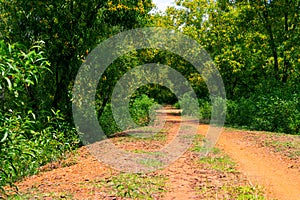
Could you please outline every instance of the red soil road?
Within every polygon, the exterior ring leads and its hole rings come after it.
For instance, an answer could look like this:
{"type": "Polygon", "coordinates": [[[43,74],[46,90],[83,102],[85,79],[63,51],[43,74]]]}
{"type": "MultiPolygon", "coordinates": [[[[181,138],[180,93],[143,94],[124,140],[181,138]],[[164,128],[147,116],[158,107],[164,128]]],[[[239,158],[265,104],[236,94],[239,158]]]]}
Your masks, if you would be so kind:
{"type": "Polygon", "coordinates": [[[290,161],[286,158],[283,157],[278,154],[272,153],[264,148],[259,148],[249,141],[245,140],[247,132],[239,131],[224,131],[219,139],[217,146],[223,150],[227,154],[238,164],[237,169],[247,176],[250,182],[255,185],[257,184],[265,187],[267,193],[267,197],[272,199],[293,200],[300,200],[300,170],[296,168],[290,168],[290,161]]]}
{"type": "MultiPolygon", "coordinates": [[[[287,158],[279,154],[274,153],[267,148],[260,148],[252,141],[247,137],[251,133],[244,131],[232,131],[224,130],[218,141],[217,145],[237,163],[237,170],[244,174],[253,185],[262,185],[266,190],[268,199],[291,200],[300,200],[300,167],[292,168],[290,167],[293,163],[287,158]]],[[[70,167],[60,168],[34,176],[28,178],[22,182],[17,184],[22,192],[34,188],[38,189],[42,192],[54,192],[69,191],[74,194],[76,199],[86,199],[92,196],[91,192],[98,197],[102,195],[103,199],[107,197],[100,189],[92,188],[84,188],[81,183],[92,180],[99,179],[109,176],[114,173],[111,169],[102,165],[87,152],[79,157],[78,163],[70,167]]],[[[190,160],[188,152],[160,173],[168,175],[171,179],[171,190],[167,192],[165,199],[185,199],[187,198],[194,199],[196,195],[190,184],[194,176],[192,168],[191,170],[192,163],[186,163],[190,160]]],[[[198,131],[199,134],[205,135],[209,126],[207,125],[200,125],[198,131]]],[[[181,121],[179,116],[173,116],[167,120],[181,121]]],[[[172,138],[172,131],[170,131],[167,141],[172,138]]],[[[176,122],[173,128],[176,128],[176,122]]]]}
{"type": "MultiPolygon", "coordinates": [[[[222,132],[216,146],[221,149],[237,163],[237,170],[244,174],[253,185],[259,185],[265,188],[267,197],[268,199],[291,200],[300,200],[300,168],[291,168],[292,163],[288,158],[270,151],[266,148],[258,148],[253,142],[248,139],[249,132],[243,131],[225,131],[222,132]]],[[[198,132],[200,134],[205,135],[210,125],[199,125],[198,132]]],[[[172,121],[180,120],[180,116],[172,116],[172,121]]],[[[180,190],[182,184],[178,186],[179,194],[183,194],[180,190]]],[[[176,197],[176,194],[173,194],[174,199],[181,199],[176,197]]]]}

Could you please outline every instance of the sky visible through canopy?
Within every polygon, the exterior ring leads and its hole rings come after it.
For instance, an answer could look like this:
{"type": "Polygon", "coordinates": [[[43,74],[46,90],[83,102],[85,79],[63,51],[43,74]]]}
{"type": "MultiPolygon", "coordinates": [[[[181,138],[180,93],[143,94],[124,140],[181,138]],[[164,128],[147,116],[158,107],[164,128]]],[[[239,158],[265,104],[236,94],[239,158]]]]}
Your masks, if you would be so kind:
{"type": "Polygon", "coordinates": [[[162,11],[166,11],[164,10],[168,7],[166,6],[170,6],[174,5],[172,6],[176,5],[174,4],[174,0],[153,0],[153,4],[154,2],[158,8],[158,10],[162,11]]]}

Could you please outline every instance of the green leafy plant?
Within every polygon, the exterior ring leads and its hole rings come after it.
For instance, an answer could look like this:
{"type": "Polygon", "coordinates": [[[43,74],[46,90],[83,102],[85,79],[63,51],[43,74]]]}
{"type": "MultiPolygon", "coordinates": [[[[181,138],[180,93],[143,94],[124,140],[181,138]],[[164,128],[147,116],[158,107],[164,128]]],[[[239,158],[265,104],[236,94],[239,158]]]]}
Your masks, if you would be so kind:
{"type": "Polygon", "coordinates": [[[99,187],[103,187],[107,190],[113,195],[117,197],[121,197],[137,199],[156,199],[160,197],[165,190],[165,182],[166,178],[162,176],[148,175],[139,174],[121,173],[121,174],[107,178],[106,180],[101,180],[101,182],[97,184],[99,187]]]}
{"type": "Polygon", "coordinates": [[[260,187],[256,186],[226,186],[226,185],[222,187],[221,190],[226,191],[229,195],[230,193],[230,198],[233,198],[238,200],[253,199],[260,200],[264,200],[265,198],[263,192],[263,191],[260,187]]]}
{"type": "Polygon", "coordinates": [[[79,146],[79,139],[77,134],[73,125],[65,120],[66,117],[57,110],[43,110],[43,95],[38,93],[39,87],[37,87],[39,81],[42,77],[42,74],[48,72],[49,63],[44,57],[42,49],[43,42],[38,43],[29,49],[22,45],[16,44],[11,45],[0,40],[0,68],[1,74],[0,85],[1,89],[0,126],[0,159],[1,163],[0,172],[0,189],[4,192],[3,187],[8,184],[12,186],[15,181],[19,180],[23,177],[38,172],[38,168],[42,165],[62,157],[65,152],[79,146]],[[40,96],[42,101],[35,99],[40,96]]]}
{"type": "Polygon", "coordinates": [[[23,177],[28,175],[37,173],[40,166],[58,159],[64,157],[65,153],[79,146],[80,142],[76,130],[71,125],[65,122],[63,116],[61,116],[59,112],[53,112],[52,116],[49,114],[46,128],[40,130],[36,130],[35,127],[43,126],[40,122],[36,121],[30,116],[21,117],[18,113],[2,116],[0,121],[1,125],[0,132],[8,133],[5,139],[2,139],[0,145],[0,160],[2,164],[0,176],[0,186],[1,188],[7,184],[13,185],[15,181],[19,180],[23,177]]]}
{"type": "MultiPolygon", "coordinates": [[[[46,73],[49,69],[50,63],[45,59],[44,54],[42,50],[43,46],[43,42],[37,43],[28,50],[25,46],[18,43],[14,44],[8,44],[1,40],[0,41],[0,54],[1,52],[0,61],[0,84],[1,102],[0,109],[3,111],[7,111],[10,109],[19,112],[25,111],[25,113],[29,109],[34,107],[37,108],[43,103],[38,99],[45,99],[41,96],[36,96],[36,86],[44,73],[46,73]]],[[[32,114],[37,113],[33,109],[32,114]]]]}
{"type": "Polygon", "coordinates": [[[106,105],[100,117],[99,118],[99,122],[101,126],[102,130],[103,130],[107,137],[109,137],[115,133],[120,132],[118,131],[122,131],[121,130],[116,123],[114,118],[113,115],[111,108],[111,104],[106,104],[106,105]]]}
{"type": "Polygon", "coordinates": [[[147,95],[143,94],[142,95],[137,97],[131,102],[130,107],[130,112],[133,119],[136,123],[143,126],[144,125],[148,125],[151,119],[151,117],[150,119],[151,114],[150,112],[155,108],[153,107],[156,103],[154,99],[148,97],[147,95]]]}
{"type": "Polygon", "coordinates": [[[295,94],[291,94],[284,96],[279,96],[276,94],[271,94],[265,95],[260,94],[259,96],[252,96],[249,98],[242,98],[238,100],[234,101],[231,100],[227,101],[228,110],[227,115],[226,122],[230,125],[245,126],[251,129],[268,131],[279,132],[294,134],[299,134],[300,128],[300,110],[299,95],[295,94]]]}

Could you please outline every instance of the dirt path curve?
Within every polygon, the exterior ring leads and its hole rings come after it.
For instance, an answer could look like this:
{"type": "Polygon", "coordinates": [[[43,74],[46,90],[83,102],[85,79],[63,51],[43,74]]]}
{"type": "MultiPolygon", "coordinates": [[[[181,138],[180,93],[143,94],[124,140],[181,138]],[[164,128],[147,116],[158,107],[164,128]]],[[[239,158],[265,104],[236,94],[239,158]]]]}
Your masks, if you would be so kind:
{"type": "MultiPolygon", "coordinates": [[[[273,153],[263,148],[258,148],[253,142],[247,139],[247,135],[250,132],[242,131],[223,131],[216,145],[232,158],[237,164],[238,171],[245,175],[252,185],[260,185],[264,187],[266,191],[267,199],[292,200],[300,200],[300,168],[290,168],[291,164],[289,160],[278,154],[273,153]]],[[[176,176],[171,176],[171,179],[173,190],[168,192],[165,199],[193,199],[195,196],[192,190],[189,187],[194,176],[189,173],[193,170],[186,168],[191,164],[187,158],[185,153],[184,156],[179,159],[173,164],[168,167],[166,171],[170,171],[176,176]]],[[[209,125],[199,125],[198,133],[204,135],[205,135],[208,129],[209,125]]],[[[168,120],[179,121],[181,116],[173,116],[168,118],[168,120]]]]}
{"type": "Polygon", "coordinates": [[[263,148],[257,148],[250,142],[244,139],[247,132],[238,131],[236,132],[228,131],[224,131],[221,136],[218,142],[218,146],[228,154],[231,158],[237,162],[238,166],[238,170],[245,174],[252,183],[261,185],[265,187],[269,198],[272,198],[286,200],[300,200],[300,173],[299,169],[295,169],[291,168],[289,162],[281,156],[277,154],[271,153],[263,148]]]}
{"type": "MultiPolygon", "coordinates": [[[[220,137],[217,146],[233,159],[237,164],[237,170],[243,174],[253,185],[262,185],[266,190],[268,199],[289,200],[300,200],[300,164],[293,168],[294,163],[282,155],[275,153],[264,147],[260,147],[252,140],[248,137],[253,132],[225,130],[220,137]]],[[[93,183],[106,178],[117,172],[102,164],[89,153],[85,146],[79,150],[81,153],[75,164],[67,167],[60,167],[27,178],[21,182],[17,184],[21,192],[36,194],[35,191],[46,193],[56,192],[62,196],[65,190],[74,195],[72,199],[116,199],[104,193],[100,188],[89,186],[93,183]]],[[[195,190],[195,186],[210,181],[210,186],[214,189],[222,187],[222,181],[235,182],[239,182],[239,175],[234,172],[229,180],[228,174],[217,174],[214,172],[203,168],[195,161],[200,160],[191,151],[187,151],[175,162],[164,169],[156,171],[156,173],[168,176],[168,189],[164,196],[164,200],[183,199],[202,199],[199,193],[195,190]]],[[[172,139],[176,133],[181,119],[179,115],[169,115],[167,119],[169,128],[166,143],[172,139]]],[[[130,147],[130,142],[125,144],[126,149],[132,147],[139,149],[144,149],[145,145],[140,140],[140,144],[135,141],[130,147]]],[[[208,125],[195,124],[198,129],[198,134],[205,135],[209,127],[208,125]]],[[[149,147],[154,148],[156,143],[151,142],[149,147]]],[[[158,142],[157,147],[163,145],[158,142]]],[[[115,139],[123,141],[120,137],[115,139]]],[[[225,199],[233,199],[231,196],[225,199]]],[[[223,197],[217,199],[224,199],[223,197]]]]}

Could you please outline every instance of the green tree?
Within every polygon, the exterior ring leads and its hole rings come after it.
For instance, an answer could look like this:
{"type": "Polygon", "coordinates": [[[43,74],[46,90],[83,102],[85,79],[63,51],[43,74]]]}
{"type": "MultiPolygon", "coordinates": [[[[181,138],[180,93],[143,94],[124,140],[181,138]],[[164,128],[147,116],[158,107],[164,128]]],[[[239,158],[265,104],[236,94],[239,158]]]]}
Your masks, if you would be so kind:
{"type": "Polygon", "coordinates": [[[299,1],[237,1],[233,2],[229,1],[211,1],[195,0],[191,1],[179,0],[175,2],[180,8],[169,8],[164,16],[160,17],[165,21],[164,26],[175,28],[196,39],[210,54],[213,58],[221,73],[226,87],[228,97],[233,98],[241,96],[246,96],[258,90],[262,90],[268,86],[269,88],[280,85],[282,86],[286,84],[296,89],[295,81],[299,76],[299,48],[295,48],[299,45],[299,16],[299,1]]]}
{"type": "Polygon", "coordinates": [[[50,1],[33,1],[29,0],[19,1],[0,0],[0,8],[1,18],[0,23],[1,37],[10,42],[19,42],[29,46],[35,41],[42,40],[45,42],[46,50],[46,55],[51,63],[51,68],[52,73],[45,74],[44,85],[47,86],[44,91],[44,95],[51,99],[51,104],[46,106],[53,106],[65,111],[70,112],[70,90],[78,69],[85,57],[95,46],[99,42],[113,34],[120,31],[131,28],[139,27],[146,23],[144,19],[152,8],[152,4],[150,0],[121,1],[105,1],[101,0],[75,1],[62,1],[58,0],[50,1]]]}
{"type": "Polygon", "coordinates": [[[43,43],[38,43],[32,47],[28,50],[25,46],[17,43],[12,45],[7,44],[2,40],[0,42],[0,72],[1,70],[0,79],[1,103],[0,110],[2,113],[9,112],[19,112],[23,114],[27,114],[27,112],[33,108],[35,104],[34,99],[35,99],[34,95],[38,92],[36,87],[41,79],[42,75],[48,71],[49,63],[44,57],[44,52],[42,51],[43,43]]]}
{"type": "MultiPolygon", "coordinates": [[[[73,125],[68,121],[70,117],[70,93],[76,73],[89,51],[93,49],[98,43],[110,36],[123,30],[142,26],[149,21],[146,18],[152,6],[152,2],[147,0],[125,1],[98,1],[94,0],[82,1],[61,1],[57,0],[49,1],[16,1],[0,0],[0,140],[0,198],[2,197],[3,187],[8,184],[12,185],[16,181],[23,177],[37,172],[38,167],[63,156],[65,152],[78,147],[79,141],[78,135],[73,125]]],[[[111,67],[111,77],[116,77],[127,68],[116,64],[111,67]],[[120,73],[116,67],[120,67],[120,73]]],[[[106,94],[100,93],[100,99],[104,98],[106,94]]],[[[104,82],[104,85],[109,86],[110,82],[104,82]]],[[[129,57],[123,60],[135,60],[129,57]]]]}
{"type": "MultiPolygon", "coordinates": [[[[299,83],[299,55],[299,8],[299,0],[249,1],[218,1],[192,0],[176,0],[177,7],[171,7],[162,15],[156,15],[157,20],[161,19],[157,24],[183,32],[196,40],[206,49],[213,59],[221,74],[225,85],[226,95],[230,100],[228,104],[229,112],[229,123],[234,124],[238,120],[238,124],[261,130],[277,131],[299,134],[299,98],[300,92],[299,83]]],[[[183,68],[188,67],[184,64],[183,68]]],[[[200,79],[198,82],[204,81],[200,79]]]]}
{"type": "Polygon", "coordinates": [[[270,54],[273,58],[273,64],[274,76],[276,80],[285,83],[287,82],[289,78],[292,78],[292,74],[295,69],[298,70],[295,64],[298,63],[299,55],[299,49],[294,47],[299,46],[299,26],[300,2],[299,0],[285,0],[269,1],[264,0],[260,1],[250,1],[246,3],[241,3],[248,5],[249,10],[244,9],[248,16],[248,20],[258,20],[260,23],[255,27],[258,32],[259,30],[267,36],[266,40],[269,50],[270,54]]]}

